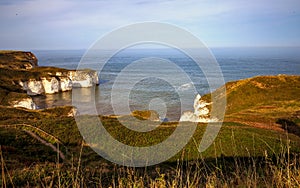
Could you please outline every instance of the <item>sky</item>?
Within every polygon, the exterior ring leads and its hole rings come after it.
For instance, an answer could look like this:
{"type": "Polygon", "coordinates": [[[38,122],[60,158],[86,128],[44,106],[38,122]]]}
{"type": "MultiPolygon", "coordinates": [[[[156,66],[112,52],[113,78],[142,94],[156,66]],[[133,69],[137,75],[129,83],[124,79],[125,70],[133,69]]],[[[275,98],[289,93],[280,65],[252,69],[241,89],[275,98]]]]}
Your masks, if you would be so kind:
{"type": "Polygon", "coordinates": [[[250,1],[242,0],[126,0],[47,0],[0,0],[0,49],[34,50],[39,49],[49,50],[54,49],[87,49],[99,38],[120,27],[139,22],[152,21],[168,23],[173,24],[190,32],[197,37],[205,44],[209,47],[267,47],[290,46],[300,46],[300,0],[254,0],[250,1]]]}

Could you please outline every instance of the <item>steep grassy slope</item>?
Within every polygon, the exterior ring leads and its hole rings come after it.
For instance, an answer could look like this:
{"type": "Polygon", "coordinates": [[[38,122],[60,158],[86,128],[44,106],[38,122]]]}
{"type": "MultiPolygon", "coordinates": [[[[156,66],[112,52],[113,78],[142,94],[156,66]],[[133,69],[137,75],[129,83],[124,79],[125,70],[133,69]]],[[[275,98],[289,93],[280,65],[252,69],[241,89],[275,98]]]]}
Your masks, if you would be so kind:
{"type": "MultiPolygon", "coordinates": [[[[226,113],[231,114],[239,112],[243,110],[250,109],[272,105],[272,107],[276,108],[281,107],[289,107],[285,105],[288,104],[293,107],[300,107],[300,94],[300,76],[292,76],[281,75],[277,76],[261,76],[239,81],[233,82],[226,84],[227,94],[227,104],[228,102],[226,113]],[[283,106],[280,104],[286,104],[283,106]]],[[[290,110],[296,111],[297,109],[294,108],[290,110]]]]}
{"type": "MultiPolygon", "coordinates": [[[[259,76],[252,78],[226,83],[226,96],[227,103],[225,121],[247,122],[249,124],[260,126],[270,126],[276,129],[276,123],[279,118],[290,119],[293,121],[299,122],[300,103],[300,76],[277,75],[279,76],[259,76]]],[[[218,101],[225,96],[224,94],[217,94],[217,101],[218,101]]],[[[202,97],[210,102],[210,95],[207,95],[202,97]]],[[[218,90],[214,93],[218,93],[218,90]]]]}

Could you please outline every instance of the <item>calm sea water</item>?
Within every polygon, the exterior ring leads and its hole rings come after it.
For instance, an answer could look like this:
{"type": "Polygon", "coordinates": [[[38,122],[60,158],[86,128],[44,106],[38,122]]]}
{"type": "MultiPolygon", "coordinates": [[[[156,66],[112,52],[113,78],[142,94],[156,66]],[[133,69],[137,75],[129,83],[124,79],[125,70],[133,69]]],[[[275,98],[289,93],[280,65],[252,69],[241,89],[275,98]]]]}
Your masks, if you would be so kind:
{"type": "MultiPolygon", "coordinates": [[[[180,107],[186,110],[192,110],[192,106],[195,95],[199,93],[202,95],[209,92],[213,88],[209,88],[206,77],[193,60],[184,54],[177,50],[171,49],[130,49],[118,53],[109,60],[105,65],[99,75],[100,81],[100,85],[96,89],[96,107],[99,114],[116,114],[111,105],[111,92],[113,86],[115,92],[120,93],[128,92],[130,94],[127,99],[121,98],[117,100],[127,100],[131,110],[145,110],[151,108],[151,104],[161,103],[165,106],[167,110],[159,113],[166,113],[165,117],[171,120],[178,120],[180,117],[180,107]],[[130,69],[130,73],[138,78],[140,74],[155,75],[164,75],[166,79],[161,79],[153,77],[146,78],[134,83],[134,78],[130,77],[126,78],[126,73],[122,71],[134,62],[149,57],[157,57],[174,63],[184,71],[190,80],[185,82],[172,70],[167,67],[156,65],[160,63],[149,64],[149,66],[139,66],[130,69]],[[116,79],[121,73],[125,74],[125,78],[116,83],[116,79]],[[184,91],[185,95],[184,99],[179,99],[178,91],[184,91]],[[195,87],[196,91],[191,88],[195,87]]],[[[300,48],[214,48],[212,51],[222,71],[225,82],[247,78],[259,75],[276,75],[280,74],[299,75],[300,71],[300,48]]],[[[52,66],[70,69],[76,69],[81,59],[85,52],[84,50],[61,50],[55,51],[53,50],[45,51],[33,51],[36,55],[39,61],[39,66],[52,66]]],[[[63,93],[35,97],[34,99],[37,104],[41,108],[72,104],[72,92],[65,92],[63,93]]],[[[97,70],[98,68],[97,63],[102,57],[96,56],[87,60],[87,67],[97,70]]],[[[89,89],[81,88],[81,92],[89,95],[89,89]]],[[[89,113],[89,107],[87,107],[85,113],[89,113]]],[[[124,110],[123,114],[129,113],[124,110]]]]}

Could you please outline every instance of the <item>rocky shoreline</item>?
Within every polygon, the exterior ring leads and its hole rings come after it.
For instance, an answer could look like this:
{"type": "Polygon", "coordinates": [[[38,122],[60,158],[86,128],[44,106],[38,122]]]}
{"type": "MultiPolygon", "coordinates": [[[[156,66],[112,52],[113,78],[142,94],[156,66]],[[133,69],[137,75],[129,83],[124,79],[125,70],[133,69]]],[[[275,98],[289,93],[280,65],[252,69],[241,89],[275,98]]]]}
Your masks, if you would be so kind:
{"type": "Polygon", "coordinates": [[[83,70],[70,70],[53,67],[38,67],[38,60],[32,52],[16,51],[0,51],[0,104],[4,106],[19,107],[30,109],[37,109],[37,107],[30,96],[50,94],[68,91],[75,87],[91,87],[99,84],[99,79],[96,71],[87,69],[83,70]]]}
{"type": "MultiPolygon", "coordinates": [[[[75,87],[91,87],[99,84],[99,79],[96,71],[87,69],[83,70],[70,70],[54,67],[39,67],[37,57],[32,52],[18,51],[0,51],[0,105],[4,106],[26,108],[26,109],[35,110],[39,108],[34,102],[31,96],[50,94],[61,92],[70,91],[75,87]]],[[[201,99],[200,95],[197,95],[194,102],[194,112],[184,112],[180,120],[181,121],[204,122],[212,121],[209,117],[209,110],[206,106],[211,105],[201,99]]],[[[155,118],[156,122],[160,118],[155,118]]]]}

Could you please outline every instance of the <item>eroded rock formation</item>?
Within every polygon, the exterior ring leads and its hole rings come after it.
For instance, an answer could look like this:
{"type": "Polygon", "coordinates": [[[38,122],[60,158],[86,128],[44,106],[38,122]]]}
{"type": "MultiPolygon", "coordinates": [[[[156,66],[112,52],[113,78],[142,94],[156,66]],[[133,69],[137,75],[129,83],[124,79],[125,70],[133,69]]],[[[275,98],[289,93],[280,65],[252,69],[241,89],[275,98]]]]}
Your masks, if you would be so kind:
{"type": "Polygon", "coordinates": [[[54,93],[68,91],[72,89],[74,87],[91,87],[98,84],[99,82],[97,72],[92,70],[67,70],[64,72],[58,72],[57,71],[55,75],[49,73],[48,77],[42,77],[34,79],[30,79],[25,81],[19,81],[19,85],[21,86],[23,90],[27,92],[28,95],[52,94],[54,93]]]}
{"type": "Polygon", "coordinates": [[[194,111],[187,111],[183,113],[180,119],[180,121],[198,122],[202,122],[204,123],[218,121],[217,119],[211,119],[209,113],[210,113],[209,108],[209,106],[212,104],[210,103],[205,102],[207,101],[202,100],[200,94],[197,94],[196,99],[195,97],[193,108],[194,106],[194,111]]]}
{"type": "Polygon", "coordinates": [[[20,107],[34,110],[38,108],[37,107],[35,103],[33,102],[32,98],[28,97],[29,98],[24,98],[20,100],[14,101],[12,102],[12,106],[15,107],[20,107]]]}
{"type": "Polygon", "coordinates": [[[74,87],[91,87],[99,84],[97,72],[93,70],[70,70],[53,67],[38,67],[38,60],[34,54],[30,52],[14,51],[0,51],[0,105],[6,105],[14,107],[22,107],[30,109],[36,109],[37,107],[29,96],[47,94],[51,94],[59,92],[70,91],[74,87]]]}

